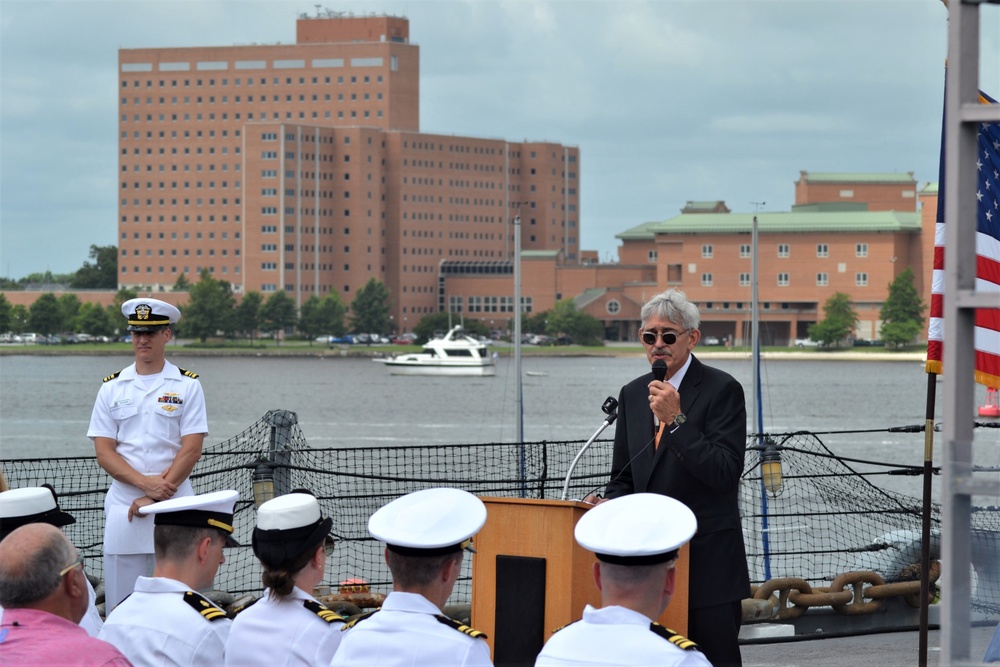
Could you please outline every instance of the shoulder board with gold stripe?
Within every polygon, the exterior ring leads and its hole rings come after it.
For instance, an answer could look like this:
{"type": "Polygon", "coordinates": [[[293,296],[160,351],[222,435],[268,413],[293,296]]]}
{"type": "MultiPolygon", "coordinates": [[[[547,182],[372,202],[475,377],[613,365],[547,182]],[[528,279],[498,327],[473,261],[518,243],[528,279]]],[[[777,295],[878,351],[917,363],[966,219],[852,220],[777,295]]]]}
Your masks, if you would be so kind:
{"type": "Polygon", "coordinates": [[[233,616],[237,616],[238,615],[258,602],[262,598],[256,598],[240,606],[231,609],[233,616]]]}
{"type": "Polygon", "coordinates": [[[315,600],[304,600],[304,607],[315,614],[328,623],[338,622],[337,621],[343,622],[347,620],[337,613],[331,610],[324,605],[315,600]]]}
{"type": "Polygon", "coordinates": [[[198,374],[192,371],[186,370],[178,367],[178,371],[184,376],[196,379],[200,376],[198,374]]]}
{"type": "Polygon", "coordinates": [[[184,601],[201,614],[206,620],[215,621],[227,618],[226,612],[213,604],[208,600],[200,595],[192,591],[187,591],[183,597],[184,601]]]}
{"type": "Polygon", "coordinates": [[[122,371],[118,371],[111,375],[105,377],[102,382],[104,382],[105,383],[115,379],[120,375],[122,371]]]}
{"type": "Polygon", "coordinates": [[[375,610],[352,616],[344,625],[341,629],[342,632],[350,629],[358,623],[367,619],[380,610],[375,608],[375,610]]]}
{"type": "Polygon", "coordinates": [[[452,628],[472,637],[486,639],[487,635],[486,634],[449,617],[442,615],[435,615],[438,621],[452,628]]]}
{"type": "Polygon", "coordinates": [[[691,640],[653,621],[650,625],[651,631],[669,641],[683,650],[699,650],[697,644],[691,640]]]}

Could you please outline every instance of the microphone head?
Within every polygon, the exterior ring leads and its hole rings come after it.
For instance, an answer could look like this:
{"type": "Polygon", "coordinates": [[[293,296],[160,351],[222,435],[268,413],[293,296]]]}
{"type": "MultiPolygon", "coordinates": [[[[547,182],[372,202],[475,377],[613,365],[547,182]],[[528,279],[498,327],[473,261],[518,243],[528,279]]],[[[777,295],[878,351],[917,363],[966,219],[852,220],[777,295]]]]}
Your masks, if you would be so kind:
{"type": "Polygon", "coordinates": [[[657,359],[652,365],[652,371],[655,380],[662,382],[665,379],[667,371],[667,364],[661,359],[657,359]]]}

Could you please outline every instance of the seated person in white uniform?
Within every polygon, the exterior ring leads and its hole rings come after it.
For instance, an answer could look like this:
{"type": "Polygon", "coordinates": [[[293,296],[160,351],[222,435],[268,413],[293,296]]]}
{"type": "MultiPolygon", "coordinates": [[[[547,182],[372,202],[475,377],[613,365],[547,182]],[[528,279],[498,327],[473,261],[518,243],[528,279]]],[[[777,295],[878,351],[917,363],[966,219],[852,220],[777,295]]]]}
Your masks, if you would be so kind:
{"type": "Polygon", "coordinates": [[[344,635],[341,631],[345,619],[316,600],[311,593],[324,579],[328,548],[332,551],[332,518],[323,518],[317,498],[306,492],[293,492],[265,502],[258,509],[257,523],[252,540],[253,550],[263,566],[264,595],[239,612],[233,623],[226,649],[226,665],[236,667],[282,665],[286,667],[328,667],[344,635]]]}
{"type": "Polygon", "coordinates": [[[434,488],[411,493],[396,499],[379,509],[369,519],[368,530],[374,538],[386,543],[385,558],[393,579],[393,589],[379,610],[360,616],[347,624],[345,636],[332,662],[333,667],[359,665],[366,667],[428,665],[438,667],[461,666],[492,666],[489,650],[483,634],[444,615],[441,610],[450,596],[460,574],[465,549],[471,550],[471,538],[484,525],[487,513],[484,504],[476,497],[460,489],[434,488]]]}
{"type": "MultiPolygon", "coordinates": [[[[75,523],[77,519],[60,508],[55,491],[50,484],[39,487],[27,487],[0,492],[0,543],[11,533],[20,526],[36,523],[46,523],[60,528],[75,523]]],[[[86,582],[88,590],[89,604],[86,612],[79,624],[92,637],[96,638],[103,624],[103,620],[96,606],[96,593],[88,578],[86,582]]],[[[0,620],[4,610],[0,606],[0,620]]]]}
{"type": "Polygon", "coordinates": [[[588,510],[576,524],[575,539],[583,547],[595,553],[598,559],[594,566],[595,583],[601,592],[602,606],[598,609],[587,604],[582,619],[556,631],[543,648],[536,661],[536,667],[583,665],[633,666],[660,665],[692,667],[711,667],[709,662],[691,641],[656,623],[667,607],[675,588],[675,565],[679,550],[695,533],[697,524],[694,514],[681,502],[662,494],[638,493],[613,499],[588,510]]]}
{"type": "Polygon", "coordinates": [[[227,490],[171,499],[140,507],[138,512],[154,516],[155,567],[152,577],[138,577],[134,592],[110,613],[99,636],[117,647],[137,667],[146,665],[186,667],[190,665],[209,665],[216,667],[224,663],[224,651],[231,624],[225,612],[196,591],[210,589],[220,565],[224,562],[223,547],[240,545],[232,538],[234,506],[239,496],[237,491],[227,490]]]}

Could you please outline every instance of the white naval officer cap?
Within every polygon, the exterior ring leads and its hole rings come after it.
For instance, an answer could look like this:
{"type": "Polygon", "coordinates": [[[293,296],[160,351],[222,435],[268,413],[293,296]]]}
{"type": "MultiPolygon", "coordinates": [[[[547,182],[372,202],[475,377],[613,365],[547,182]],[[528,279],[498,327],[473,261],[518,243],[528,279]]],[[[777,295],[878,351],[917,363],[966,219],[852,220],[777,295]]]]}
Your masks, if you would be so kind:
{"type": "Polygon", "coordinates": [[[252,544],[255,555],[268,567],[274,569],[288,569],[298,565],[303,558],[312,556],[319,545],[328,540],[332,542],[331,530],[333,522],[331,517],[323,517],[318,500],[305,488],[266,501],[257,510],[257,524],[252,537],[252,544]]]}
{"type": "Polygon", "coordinates": [[[458,552],[464,549],[474,552],[471,539],[482,527],[486,521],[487,509],[479,498],[463,490],[452,488],[432,488],[410,493],[390,502],[375,512],[369,519],[368,528],[371,535],[377,539],[386,543],[390,550],[402,555],[421,556],[432,556],[458,552]]]}
{"type": "Polygon", "coordinates": [[[190,496],[177,497],[140,507],[138,512],[143,515],[154,515],[154,525],[172,525],[205,528],[214,528],[225,534],[227,547],[241,545],[232,537],[234,510],[235,504],[239,497],[239,492],[231,489],[190,496]]]}
{"type": "Polygon", "coordinates": [[[599,560],[613,564],[632,565],[649,565],[666,562],[676,558],[679,548],[689,541],[696,531],[698,524],[693,513],[686,505],[675,499],[664,495],[651,493],[635,493],[604,502],[588,510],[577,523],[574,533],[576,541],[585,548],[595,553],[599,560]]]}
{"type": "Polygon", "coordinates": [[[50,485],[35,487],[26,487],[0,492],[0,540],[19,527],[33,523],[47,523],[56,527],[60,527],[75,523],[75,518],[60,509],[55,491],[50,485]]]}
{"type": "Polygon", "coordinates": [[[121,311],[128,324],[128,331],[135,332],[157,331],[177,322],[181,316],[179,309],[173,305],[157,299],[140,297],[128,300],[122,304],[121,311]]]}

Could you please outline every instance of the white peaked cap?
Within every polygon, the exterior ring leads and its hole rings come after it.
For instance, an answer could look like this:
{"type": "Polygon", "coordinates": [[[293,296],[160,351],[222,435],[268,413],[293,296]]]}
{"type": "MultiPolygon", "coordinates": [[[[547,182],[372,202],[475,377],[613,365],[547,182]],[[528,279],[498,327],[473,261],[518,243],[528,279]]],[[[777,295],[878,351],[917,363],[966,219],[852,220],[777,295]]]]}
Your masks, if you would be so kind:
{"type": "Polygon", "coordinates": [[[463,490],[452,488],[433,488],[414,492],[395,499],[375,512],[369,519],[368,526],[370,534],[377,539],[386,543],[391,550],[408,555],[431,555],[456,551],[470,548],[469,539],[480,530],[486,521],[487,509],[479,498],[463,490]]]}
{"type": "Polygon", "coordinates": [[[260,506],[257,511],[257,528],[264,530],[288,530],[313,525],[320,521],[321,515],[319,503],[314,496],[304,493],[289,493],[267,501],[260,506]]]}
{"type": "Polygon", "coordinates": [[[214,527],[227,535],[227,546],[240,546],[232,536],[234,509],[239,496],[238,490],[223,490],[196,495],[172,498],[139,508],[138,512],[143,515],[154,515],[155,525],[175,525],[195,527],[214,527]]]}
{"type": "Polygon", "coordinates": [[[601,561],[637,565],[665,562],[676,557],[676,551],[691,539],[697,528],[697,521],[692,511],[678,500],[661,494],[637,493],[609,500],[590,509],[579,519],[574,532],[576,541],[585,548],[595,553],[601,561]]]}

